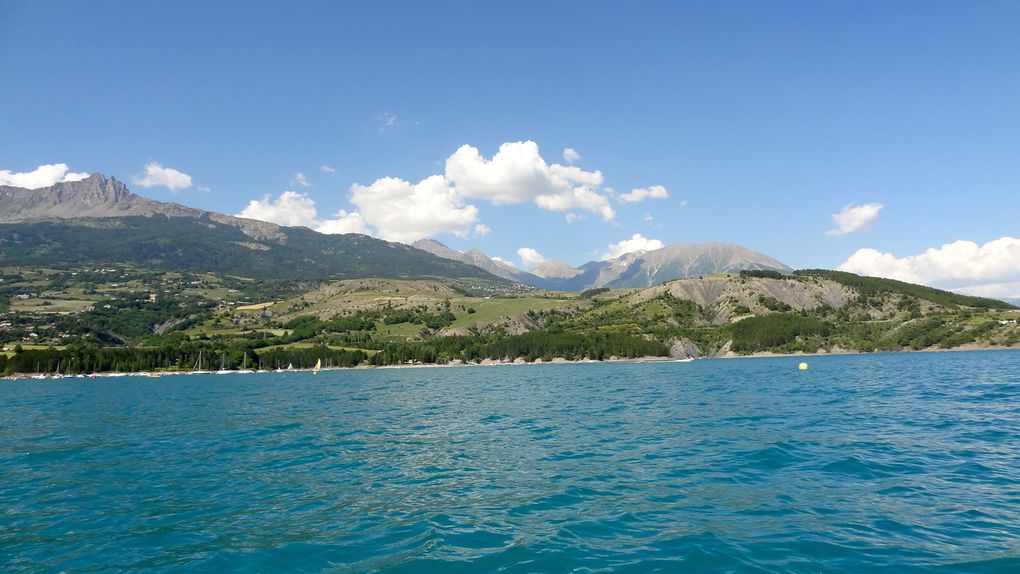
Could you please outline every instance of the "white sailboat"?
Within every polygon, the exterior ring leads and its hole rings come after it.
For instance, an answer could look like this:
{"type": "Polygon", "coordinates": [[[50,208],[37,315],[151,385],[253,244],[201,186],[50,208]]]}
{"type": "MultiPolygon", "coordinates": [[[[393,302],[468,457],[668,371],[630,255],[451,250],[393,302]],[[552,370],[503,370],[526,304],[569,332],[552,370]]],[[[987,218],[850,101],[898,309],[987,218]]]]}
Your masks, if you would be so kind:
{"type": "Polygon", "coordinates": [[[243,360],[242,369],[238,371],[235,373],[239,373],[246,374],[252,373],[255,372],[247,368],[247,354],[246,352],[243,356],[243,360]]]}
{"type": "Polygon", "coordinates": [[[203,370],[202,363],[203,356],[203,352],[204,351],[200,350],[199,356],[193,369],[189,374],[208,374],[210,371],[203,370]]]}
{"type": "Polygon", "coordinates": [[[226,353],[223,353],[221,357],[221,366],[220,370],[215,373],[219,375],[227,374],[231,374],[233,372],[226,369],[226,353]]]}
{"type": "Polygon", "coordinates": [[[318,373],[321,369],[321,359],[317,359],[317,361],[315,365],[312,370],[313,375],[318,373]]]}

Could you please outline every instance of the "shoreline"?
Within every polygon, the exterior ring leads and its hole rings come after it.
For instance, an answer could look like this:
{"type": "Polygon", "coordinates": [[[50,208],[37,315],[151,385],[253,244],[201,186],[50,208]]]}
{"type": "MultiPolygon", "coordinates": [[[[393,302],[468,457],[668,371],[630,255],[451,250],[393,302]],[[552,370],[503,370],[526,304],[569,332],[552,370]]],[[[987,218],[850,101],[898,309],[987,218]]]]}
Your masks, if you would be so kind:
{"type": "Polygon", "coordinates": [[[791,357],[811,357],[857,355],[874,355],[908,353],[939,353],[973,351],[1020,350],[1020,344],[1010,346],[969,344],[957,347],[947,348],[932,347],[921,349],[913,349],[907,348],[898,350],[878,351],[868,351],[864,352],[842,349],[812,353],[797,352],[793,353],[776,353],[768,351],[760,351],[745,355],[741,355],[730,352],[724,355],[704,358],[723,359],[772,358],[791,357]]]}
{"type": "MultiPolygon", "coordinates": [[[[1009,346],[985,345],[966,345],[947,349],[935,348],[861,352],[843,349],[813,353],[778,353],[764,351],[741,355],[731,352],[721,355],[682,359],[671,357],[650,356],[630,358],[622,358],[569,360],[561,358],[555,358],[549,361],[538,360],[526,363],[522,358],[512,361],[485,359],[477,363],[467,363],[461,362],[440,364],[434,363],[404,364],[374,366],[368,365],[322,368],[318,372],[393,369],[446,368],[588,364],[623,363],[652,363],[691,362],[695,360],[814,357],[856,355],[878,355],[904,353],[940,353],[970,351],[997,351],[1020,350],[1020,345],[1009,346]]],[[[185,371],[108,372],[70,375],[30,374],[21,373],[0,377],[0,380],[46,380],[118,378],[128,377],[141,378],[155,378],[200,375],[232,375],[310,373],[312,368],[283,370],[251,370],[205,371],[201,372],[185,371]]]]}

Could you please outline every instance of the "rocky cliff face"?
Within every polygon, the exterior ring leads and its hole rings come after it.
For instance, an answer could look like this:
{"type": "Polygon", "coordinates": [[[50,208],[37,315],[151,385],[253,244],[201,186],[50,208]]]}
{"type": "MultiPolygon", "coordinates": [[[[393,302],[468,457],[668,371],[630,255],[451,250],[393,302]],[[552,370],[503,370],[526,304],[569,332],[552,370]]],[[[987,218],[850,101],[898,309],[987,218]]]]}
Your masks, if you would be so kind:
{"type": "Polygon", "coordinates": [[[705,309],[714,309],[716,313],[713,323],[719,325],[744,315],[762,315],[779,310],[796,311],[811,311],[823,306],[840,309],[857,297],[857,293],[848,287],[830,280],[795,281],[760,278],[709,277],[673,281],[636,292],[623,298],[629,305],[636,306],[666,294],[677,299],[690,301],[705,309]]]}
{"type": "Polygon", "coordinates": [[[94,174],[80,181],[59,183],[47,188],[29,189],[5,186],[0,187],[0,223],[10,223],[44,219],[60,219],[86,217],[150,216],[157,214],[172,216],[199,217],[205,212],[173,203],[164,203],[133,194],[121,181],[98,174],[94,174]]]}

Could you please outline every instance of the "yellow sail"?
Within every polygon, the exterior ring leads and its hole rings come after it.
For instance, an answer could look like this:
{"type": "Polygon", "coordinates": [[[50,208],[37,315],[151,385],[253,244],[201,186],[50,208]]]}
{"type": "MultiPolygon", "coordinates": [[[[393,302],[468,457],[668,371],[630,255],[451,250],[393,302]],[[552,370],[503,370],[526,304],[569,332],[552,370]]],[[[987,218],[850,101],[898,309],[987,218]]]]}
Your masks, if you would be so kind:
{"type": "Polygon", "coordinates": [[[321,359],[318,359],[315,365],[312,370],[313,374],[317,374],[321,368],[321,359]]]}

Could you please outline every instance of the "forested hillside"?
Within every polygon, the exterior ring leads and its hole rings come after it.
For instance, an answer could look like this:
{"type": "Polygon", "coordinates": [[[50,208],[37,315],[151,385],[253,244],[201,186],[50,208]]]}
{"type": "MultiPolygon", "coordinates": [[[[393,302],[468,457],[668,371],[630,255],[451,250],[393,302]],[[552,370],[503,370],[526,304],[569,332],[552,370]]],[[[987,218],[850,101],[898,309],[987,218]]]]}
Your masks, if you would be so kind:
{"type": "Polygon", "coordinates": [[[168,271],[202,272],[262,279],[341,279],[361,277],[384,277],[407,278],[432,277],[477,279],[481,285],[509,287],[511,283],[473,266],[435,256],[402,244],[387,242],[363,235],[323,235],[308,229],[295,227],[280,228],[281,238],[255,240],[237,227],[220,223],[209,218],[154,216],[149,217],[135,216],[0,224],[0,266],[71,269],[125,265],[168,271]]]}
{"type": "Polygon", "coordinates": [[[319,359],[332,366],[573,360],[603,360],[613,358],[730,356],[761,352],[784,353],[857,352],[1020,346],[1020,310],[1000,301],[969,297],[905,283],[816,270],[786,275],[768,270],[669,282],[652,288],[624,290],[596,289],[581,293],[540,292],[516,295],[474,296],[457,285],[457,280],[356,279],[336,281],[267,281],[219,274],[130,269],[34,270],[5,268],[0,283],[0,373],[190,370],[204,358],[204,368],[311,366],[319,359]]]}

